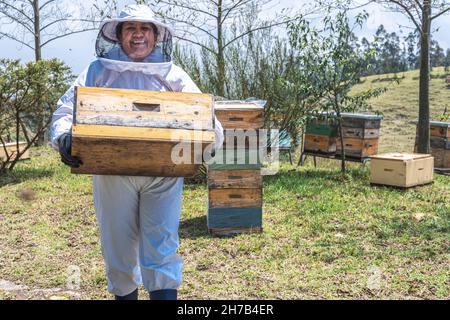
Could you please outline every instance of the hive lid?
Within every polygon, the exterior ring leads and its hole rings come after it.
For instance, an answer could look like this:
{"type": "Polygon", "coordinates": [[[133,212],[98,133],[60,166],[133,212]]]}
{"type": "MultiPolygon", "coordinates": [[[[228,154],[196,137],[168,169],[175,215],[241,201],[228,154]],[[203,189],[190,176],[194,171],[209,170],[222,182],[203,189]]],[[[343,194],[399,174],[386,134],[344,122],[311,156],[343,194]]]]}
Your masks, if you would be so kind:
{"type": "MultiPolygon", "coordinates": [[[[383,119],[383,116],[379,115],[362,113],[341,113],[342,118],[357,118],[369,120],[379,120],[383,119]]],[[[337,113],[333,112],[322,111],[314,115],[323,118],[323,117],[328,118],[336,118],[336,114],[337,113]]]]}
{"type": "Polygon", "coordinates": [[[341,114],[343,118],[353,118],[369,120],[379,120],[383,119],[383,117],[379,115],[370,114],[354,113],[343,113],[341,114]]]}
{"type": "Polygon", "coordinates": [[[390,160],[403,161],[407,161],[425,158],[427,158],[431,156],[430,154],[426,154],[408,153],[401,153],[393,152],[395,153],[390,153],[380,154],[373,156],[370,157],[373,159],[381,159],[390,160]]]}
{"type": "Polygon", "coordinates": [[[430,125],[444,127],[448,127],[450,126],[450,122],[438,121],[430,121],[430,125]]]}
{"type": "Polygon", "coordinates": [[[262,100],[247,101],[241,100],[226,100],[222,101],[215,101],[214,104],[214,109],[217,110],[260,110],[264,109],[264,106],[266,102],[262,100]]]}
{"type": "Polygon", "coordinates": [[[73,124],[96,125],[105,125],[121,127],[163,128],[214,131],[213,121],[213,96],[208,94],[173,92],[167,92],[148,90],[122,89],[112,88],[85,87],[75,87],[76,102],[74,108],[73,124]]]}

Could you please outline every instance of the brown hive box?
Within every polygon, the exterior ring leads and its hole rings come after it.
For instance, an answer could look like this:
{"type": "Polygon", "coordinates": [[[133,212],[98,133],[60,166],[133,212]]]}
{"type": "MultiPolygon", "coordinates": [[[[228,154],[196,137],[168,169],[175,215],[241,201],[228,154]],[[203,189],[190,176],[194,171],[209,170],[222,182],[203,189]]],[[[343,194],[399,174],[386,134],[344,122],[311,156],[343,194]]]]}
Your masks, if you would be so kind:
{"type": "Polygon", "coordinates": [[[260,143],[259,130],[264,126],[264,108],[256,103],[252,102],[227,100],[223,101],[216,101],[214,108],[216,117],[221,123],[224,130],[224,140],[223,147],[242,149],[257,149],[260,143]]]}
{"type": "MultiPolygon", "coordinates": [[[[15,142],[11,142],[13,143],[0,144],[0,160],[4,161],[8,160],[7,159],[9,155],[10,160],[14,160],[16,153],[17,155],[17,143],[15,142]]],[[[19,142],[18,145],[19,149],[19,153],[24,151],[23,150],[27,147],[27,142],[19,142]]],[[[29,149],[28,149],[21,155],[20,160],[30,159],[29,149]]]]}
{"type": "Polygon", "coordinates": [[[208,197],[209,203],[209,208],[262,208],[262,188],[241,188],[222,188],[214,189],[210,188],[208,197]]]}
{"type": "Polygon", "coordinates": [[[370,129],[346,127],[341,128],[343,132],[342,134],[344,138],[349,138],[366,139],[370,139],[379,138],[380,133],[380,129],[370,129]]]}
{"type": "Polygon", "coordinates": [[[440,149],[431,148],[431,154],[434,158],[434,164],[436,168],[442,169],[446,169],[446,170],[450,169],[450,150],[440,149]]]}
{"type": "Polygon", "coordinates": [[[336,137],[332,137],[325,135],[305,134],[304,141],[304,150],[307,152],[331,153],[336,153],[336,137]]]}
{"type": "Polygon", "coordinates": [[[374,129],[380,129],[381,125],[382,116],[365,114],[351,113],[342,113],[342,126],[347,128],[351,128],[374,129]]]}
{"type": "Polygon", "coordinates": [[[371,184],[378,185],[387,185],[401,187],[411,187],[430,183],[433,179],[433,162],[434,160],[432,156],[428,154],[389,153],[372,156],[370,163],[371,179],[371,184]]]}
{"type": "Polygon", "coordinates": [[[245,169],[243,170],[208,170],[208,186],[210,189],[221,188],[262,188],[262,177],[261,170],[255,169],[245,169]]]}
{"type": "Polygon", "coordinates": [[[223,129],[261,129],[264,124],[264,108],[261,106],[253,102],[229,101],[216,101],[214,108],[217,119],[221,122],[223,129]]]}
{"type": "MultiPolygon", "coordinates": [[[[370,139],[348,138],[344,138],[344,143],[345,155],[349,157],[353,157],[362,158],[371,156],[377,154],[378,150],[378,139],[370,139]]],[[[341,144],[341,140],[342,139],[338,138],[336,144],[336,153],[340,155],[342,152],[341,144]]]]}
{"type": "Polygon", "coordinates": [[[73,168],[72,173],[112,175],[165,176],[177,176],[184,177],[194,175],[200,166],[203,150],[215,140],[214,127],[213,96],[206,94],[151,91],[145,90],[116,89],[85,87],[77,87],[72,132],[72,154],[80,158],[83,163],[79,168],[73,168]],[[177,156],[175,162],[172,155],[174,151],[177,156]],[[182,157],[184,163],[179,162],[182,157]]]}
{"type": "Polygon", "coordinates": [[[450,122],[434,121],[430,121],[430,136],[433,137],[440,137],[450,139],[450,122]]]}

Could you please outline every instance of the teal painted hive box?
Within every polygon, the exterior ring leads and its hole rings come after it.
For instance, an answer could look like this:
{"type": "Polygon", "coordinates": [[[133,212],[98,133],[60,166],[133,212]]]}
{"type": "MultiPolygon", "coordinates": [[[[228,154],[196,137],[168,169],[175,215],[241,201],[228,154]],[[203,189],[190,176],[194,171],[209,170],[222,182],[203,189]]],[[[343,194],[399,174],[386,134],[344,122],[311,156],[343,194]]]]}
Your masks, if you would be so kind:
{"type": "Polygon", "coordinates": [[[216,151],[215,157],[208,163],[208,170],[241,170],[260,169],[262,165],[262,161],[261,156],[259,150],[253,149],[248,150],[246,149],[220,149],[216,151]]]}

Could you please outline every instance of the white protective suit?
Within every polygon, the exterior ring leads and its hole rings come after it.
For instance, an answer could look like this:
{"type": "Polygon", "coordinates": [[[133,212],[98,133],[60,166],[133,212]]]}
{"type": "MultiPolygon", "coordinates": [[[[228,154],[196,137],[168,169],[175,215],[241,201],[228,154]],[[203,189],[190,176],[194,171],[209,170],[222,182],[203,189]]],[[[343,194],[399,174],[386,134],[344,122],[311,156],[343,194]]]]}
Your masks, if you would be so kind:
{"type": "MultiPolygon", "coordinates": [[[[182,279],[182,259],[176,252],[179,244],[178,231],[181,208],[183,178],[169,177],[97,176],[93,176],[94,203],[101,236],[102,255],[105,261],[109,292],[119,296],[124,296],[132,292],[142,283],[149,292],[164,289],[178,289],[182,279]]],[[[164,41],[171,41],[171,29],[165,25],[154,20],[153,12],[146,6],[133,5],[126,8],[117,19],[112,19],[103,23],[97,42],[97,57],[77,79],[71,87],[58,102],[58,108],[54,113],[51,126],[52,146],[58,150],[58,138],[71,130],[75,86],[86,86],[200,93],[198,87],[182,69],[172,63],[167,47],[160,45],[164,41]],[[158,27],[158,44],[149,56],[142,62],[132,62],[117,43],[115,36],[115,29],[117,22],[129,20],[151,22],[158,27]],[[99,48],[103,40],[109,47],[99,48]]],[[[215,118],[216,146],[220,146],[223,141],[223,134],[220,122],[215,118]]]]}

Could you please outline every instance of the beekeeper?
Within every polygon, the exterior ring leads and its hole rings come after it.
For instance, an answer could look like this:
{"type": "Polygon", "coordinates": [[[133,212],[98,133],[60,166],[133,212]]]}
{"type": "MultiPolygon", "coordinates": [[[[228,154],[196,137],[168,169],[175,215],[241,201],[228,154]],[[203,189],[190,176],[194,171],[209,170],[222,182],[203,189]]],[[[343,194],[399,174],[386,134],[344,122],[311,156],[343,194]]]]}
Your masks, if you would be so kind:
{"type": "MultiPolygon", "coordinates": [[[[181,210],[183,179],[175,177],[145,177],[97,175],[93,177],[94,206],[100,230],[102,253],[106,267],[108,289],[119,300],[128,300],[137,299],[137,288],[142,283],[152,299],[177,299],[177,290],[182,280],[182,258],[176,253],[179,243],[178,230],[181,210]]],[[[183,70],[172,63],[172,29],[167,25],[158,21],[150,8],[143,5],[132,5],[125,8],[120,14],[118,18],[107,20],[102,23],[96,43],[96,58],[76,80],[72,86],[58,102],[58,109],[54,112],[51,126],[52,144],[61,154],[61,160],[69,166],[77,167],[81,164],[79,159],[71,156],[71,131],[74,100],[74,86],[83,86],[200,93],[199,89],[183,70]]],[[[222,145],[223,140],[222,126],[215,118],[216,146],[222,145]]]]}

